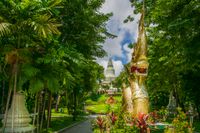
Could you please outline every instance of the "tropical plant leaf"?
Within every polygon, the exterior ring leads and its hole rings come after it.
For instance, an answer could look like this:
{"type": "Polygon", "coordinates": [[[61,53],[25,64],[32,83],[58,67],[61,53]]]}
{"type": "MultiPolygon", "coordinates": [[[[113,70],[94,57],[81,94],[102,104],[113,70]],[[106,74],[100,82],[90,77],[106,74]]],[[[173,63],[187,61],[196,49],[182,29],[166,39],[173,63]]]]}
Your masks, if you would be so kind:
{"type": "Polygon", "coordinates": [[[0,22],[0,37],[4,36],[10,33],[10,28],[11,24],[6,22],[0,22]]]}
{"type": "Polygon", "coordinates": [[[30,80],[30,84],[29,88],[31,92],[36,93],[42,90],[43,88],[44,90],[44,84],[42,80],[37,78],[32,79],[30,80]]]}
{"type": "Polygon", "coordinates": [[[37,33],[41,36],[45,38],[50,34],[60,34],[59,30],[58,29],[59,26],[62,26],[55,21],[57,20],[53,18],[52,19],[50,15],[46,14],[41,14],[43,15],[38,15],[34,16],[33,21],[29,19],[28,21],[25,21],[25,25],[26,24],[30,25],[33,29],[37,33]]]}
{"type": "Polygon", "coordinates": [[[21,71],[25,76],[30,78],[35,76],[40,70],[37,68],[36,68],[29,64],[23,64],[21,69],[23,70],[21,71]]]}
{"type": "Polygon", "coordinates": [[[57,78],[51,77],[52,78],[48,78],[47,81],[47,88],[52,92],[57,92],[60,88],[59,80],[57,78]]]}

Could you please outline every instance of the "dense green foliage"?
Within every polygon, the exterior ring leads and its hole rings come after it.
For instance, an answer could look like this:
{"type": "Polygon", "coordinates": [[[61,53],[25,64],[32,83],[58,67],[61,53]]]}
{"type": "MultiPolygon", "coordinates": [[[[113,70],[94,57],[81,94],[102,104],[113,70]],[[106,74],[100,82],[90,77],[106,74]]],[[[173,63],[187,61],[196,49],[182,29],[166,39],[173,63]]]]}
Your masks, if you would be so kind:
{"type": "Polygon", "coordinates": [[[95,58],[105,56],[106,54],[101,45],[107,37],[112,37],[112,35],[107,32],[105,25],[111,14],[104,14],[99,12],[98,10],[104,2],[103,0],[98,1],[94,0],[75,0],[71,1],[67,0],[46,0],[42,1],[34,0],[1,0],[0,3],[0,81],[0,90],[2,98],[0,103],[1,107],[1,113],[5,113],[5,107],[8,94],[8,90],[14,93],[18,91],[24,91],[26,95],[28,109],[33,113],[36,101],[40,112],[39,114],[45,114],[44,109],[51,110],[51,104],[55,105],[55,102],[51,103],[53,98],[57,100],[56,105],[59,105],[58,96],[65,97],[66,102],[65,103],[70,113],[76,116],[77,112],[82,109],[85,98],[90,92],[98,88],[98,85],[96,81],[102,78],[103,67],[102,67],[95,62],[95,58]]]}
{"type": "MultiPolygon", "coordinates": [[[[84,103],[90,92],[95,91],[98,87],[97,81],[103,77],[103,67],[99,66],[95,61],[96,58],[105,56],[106,54],[101,45],[107,37],[115,37],[108,33],[105,26],[111,14],[104,14],[99,12],[99,9],[105,0],[35,0],[34,0],[0,0],[0,8],[0,89],[1,101],[0,105],[1,113],[5,113],[6,107],[6,102],[9,98],[9,94],[13,94],[19,91],[25,92],[27,104],[29,111],[33,112],[36,106],[42,123],[46,108],[50,118],[49,110],[50,112],[53,105],[59,106],[59,97],[65,100],[64,103],[68,109],[68,113],[73,115],[75,120],[77,114],[83,112],[84,103]],[[55,102],[51,102],[53,98],[55,102]]],[[[199,17],[200,11],[200,0],[145,0],[145,23],[148,40],[148,48],[149,70],[147,84],[152,106],[156,109],[167,105],[169,92],[172,92],[176,99],[177,104],[182,107],[185,112],[189,103],[195,107],[200,115],[200,88],[198,84],[200,80],[200,21],[199,17]]],[[[128,82],[127,76],[127,72],[123,72],[117,80],[116,86],[120,87],[123,82],[128,82]]],[[[135,7],[134,13],[140,13],[142,5],[141,0],[130,0],[135,7]]],[[[129,17],[125,22],[134,20],[129,17]]],[[[93,105],[96,102],[92,101],[93,105]]],[[[47,121],[51,120],[48,117],[47,121]]]]}

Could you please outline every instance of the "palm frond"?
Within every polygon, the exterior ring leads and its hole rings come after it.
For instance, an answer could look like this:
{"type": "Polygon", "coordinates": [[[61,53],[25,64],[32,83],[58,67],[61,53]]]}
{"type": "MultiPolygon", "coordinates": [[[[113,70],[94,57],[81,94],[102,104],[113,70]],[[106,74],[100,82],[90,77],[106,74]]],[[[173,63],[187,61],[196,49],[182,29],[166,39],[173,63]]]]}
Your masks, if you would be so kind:
{"type": "Polygon", "coordinates": [[[61,4],[62,0],[52,0],[48,2],[48,7],[50,8],[58,6],[61,4]]]}
{"type": "Polygon", "coordinates": [[[47,85],[48,89],[52,92],[56,92],[60,89],[59,86],[60,88],[59,81],[57,78],[53,77],[50,78],[50,76],[47,80],[47,85]]]}
{"type": "Polygon", "coordinates": [[[23,64],[22,67],[22,72],[24,75],[25,76],[29,78],[34,77],[39,71],[39,69],[32,66],[33,65],[27,64],[23,64]]]}
{"type": "Polygon", "coordinates": [[[10,33],[10,28],[11,24],[6,22],[1,22],[0,25],[0,37],[4,36],[10,33]]]}
{"type": "Polygon", "coordinates": [[[51,18],[51,16],[47,14],[44,14],[40,15],[35,15],[32,22],[32,20],[25,21],[25,24],[30,25],[36,33],[45,38],[49,35],[52,34],[60,34],[60,33],[58,29],[59,25],[60,27],[61,25],[57,23],[55,19],[51,18]]]}
{"type": "Polygon", "coordinates": [[[30,80],[30,87],[29,88],[31,92],[36,93],[42,90],[43,88],[44,90],[44,84],[42,80],[37,78],[33,78],[35,79],[30,80]]]}
{"type": "Polygon", "coordinates": [[[85,59],[84,55],[81,53],[72,48],[68,48],[68,50],[66,47],[65,49],[61,50],[63,49],[59,49],[59,53],[57,54],[61,57],[64,57],[68,59],[74,63],[76,64],[80,63],[78,64],[84,63],[85,59]]]}

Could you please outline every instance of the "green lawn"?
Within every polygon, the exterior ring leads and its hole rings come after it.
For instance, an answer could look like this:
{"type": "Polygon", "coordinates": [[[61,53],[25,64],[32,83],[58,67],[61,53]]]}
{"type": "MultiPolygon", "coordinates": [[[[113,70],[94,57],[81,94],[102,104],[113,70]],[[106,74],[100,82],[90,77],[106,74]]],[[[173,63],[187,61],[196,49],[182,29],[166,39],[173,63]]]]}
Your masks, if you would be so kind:
{"type": "MultiPolygon", "coordinates": [[[[59,107],[59,112],[55,112],[55,109],[52,109],[52,115],[51,113],[52,117],[65,117],[66,116],[67,117],[68,115],[69,117],[67,108],[62,108],[63,112],[60,112],[61,107],[60,109],[59,107]]],[[[47,114],[47,113],[46,112],[46,114],[47,114]]]]}
{"type": "MultiPolygon", "coordinates": [[[[109,97],[107,94],[104,94],[97,96],[98,97],[94,100],[91,99],[93,98],[88,98],[86,101],[86,105],[89,105],[101,103],[105,103],[106,101],[109,97]]],[[[121,95],[116,95],[118,96],[113,96],[113,97],[117,102],[121,102],[121,98],[122,100],[121,95]]]]}
{"type": "Polygon", "coordinates": [[[92,114],[105,114],[111,111],[117,112],[119,108],[120,105],[118,104],[111,105],[111,106],[107,104],[98,104],[94,105],[88,105],[86,108],[87,111],[92,114]]]}

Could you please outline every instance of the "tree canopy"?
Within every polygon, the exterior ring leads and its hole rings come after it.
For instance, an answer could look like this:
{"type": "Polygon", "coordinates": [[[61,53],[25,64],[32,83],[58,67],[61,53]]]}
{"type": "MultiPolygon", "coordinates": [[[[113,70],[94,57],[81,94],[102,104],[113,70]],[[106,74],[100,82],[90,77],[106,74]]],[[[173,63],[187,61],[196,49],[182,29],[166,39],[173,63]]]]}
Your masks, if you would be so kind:
{"type": "MultiPolygon", "coordinates": [[[[15,92],[21,90],[27,92],[29,98],[31,94],[37,99],[36,94],[42,94],[45,101],[45,96],[44,92],[54,93],[56,95],[66,95],[68,105],[72,105],[73,107],[68,106],[70,110],[72,108],[82,106],[84,99],[90,91],[94,91],[98,86],[97,82],[102,76],[103,67],[94,61],[98,57],[103,57],[107,54],[103,49],[102,44],[107,37],[112,37],[112,35],[107,32],[106,23],[112,14],[104,14],[98,11],[104,1],[90,0],[74,0],[72,1],[66,0],[3,0],[0,3],[0,78],[2,94],[3,99],[1,105],[2,113],[4,113],[5,109],[4,107],[8,90],[15,92]]],[[[31,104],[27,106],[34,106],[31,104]]]]}

